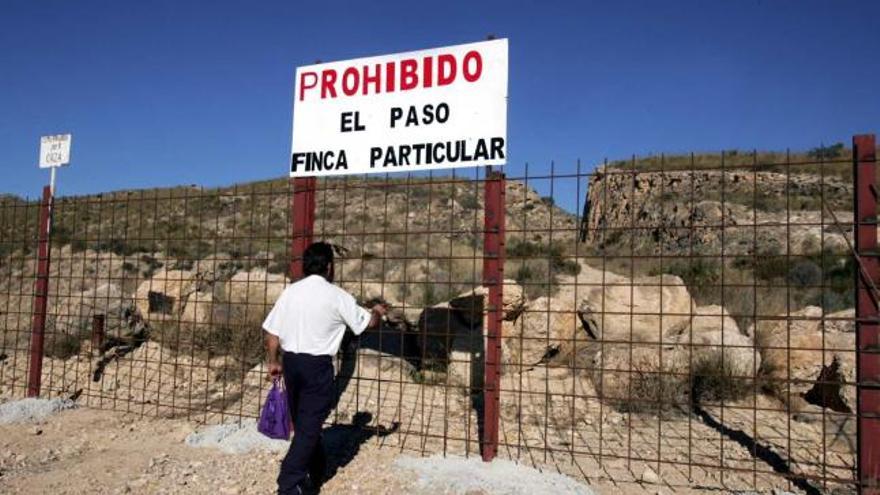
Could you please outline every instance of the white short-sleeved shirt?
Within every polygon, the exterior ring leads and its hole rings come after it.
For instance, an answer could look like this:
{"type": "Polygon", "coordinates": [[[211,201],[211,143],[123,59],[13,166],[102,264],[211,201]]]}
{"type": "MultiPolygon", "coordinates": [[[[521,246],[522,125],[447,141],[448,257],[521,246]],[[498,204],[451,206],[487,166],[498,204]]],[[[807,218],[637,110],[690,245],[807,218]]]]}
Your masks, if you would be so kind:
{"type": "Polygon", "coordinates": [[[355,299],[352,295],[318,275],[311,275],[289,286],[285,289],[264,321],[263,328],[268,332],[279,337],[282,349],[289,352],[302,353],[314,355],[336,355],[347,327],[357,335],[361,334],[370,323],[371,313],[358,305],[355,299]]]}

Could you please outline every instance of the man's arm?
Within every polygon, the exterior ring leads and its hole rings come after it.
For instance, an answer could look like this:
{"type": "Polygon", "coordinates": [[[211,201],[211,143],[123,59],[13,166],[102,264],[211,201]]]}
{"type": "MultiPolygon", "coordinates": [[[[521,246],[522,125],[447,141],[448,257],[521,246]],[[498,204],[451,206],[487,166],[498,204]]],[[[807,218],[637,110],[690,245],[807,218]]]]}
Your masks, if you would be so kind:
{"type": "Polygon", "coordinates": [[[268,373],[267,379],[271,380],[280,376],[282,372],[282,366],[279,359],[280,347],[280,341],[278,336],[272,334],[264,331],[265,337],[265,345],[267,353],[268,373]]]}

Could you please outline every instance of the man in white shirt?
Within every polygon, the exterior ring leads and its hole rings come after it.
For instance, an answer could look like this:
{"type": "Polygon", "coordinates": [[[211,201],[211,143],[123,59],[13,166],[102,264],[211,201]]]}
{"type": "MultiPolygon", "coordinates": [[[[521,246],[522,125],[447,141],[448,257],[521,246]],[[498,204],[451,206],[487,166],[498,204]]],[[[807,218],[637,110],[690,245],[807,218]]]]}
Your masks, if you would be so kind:
{"type": "Polygon", "coordinates": [[[334,371],[331,357],[337,353],[347,327],[357,336],[369,328],[377,327],[386,311],[385,306],[377,305],[369,311],[359,306],[353,296],[332,283],[334,275],[333,250],[328,243],[319,242],[309,245],[303,256],[304,278],[286,288],[263,323],[266,335],[269,375],[273,379],[283,374],[294,431],[294,436],[289,450],[281,465],[278,481],[280,494],[299,494],[308,477],[316,487],[321,484],[325,468],[325,459],[321,438],[322,427],[335,401],[334,371]]]}

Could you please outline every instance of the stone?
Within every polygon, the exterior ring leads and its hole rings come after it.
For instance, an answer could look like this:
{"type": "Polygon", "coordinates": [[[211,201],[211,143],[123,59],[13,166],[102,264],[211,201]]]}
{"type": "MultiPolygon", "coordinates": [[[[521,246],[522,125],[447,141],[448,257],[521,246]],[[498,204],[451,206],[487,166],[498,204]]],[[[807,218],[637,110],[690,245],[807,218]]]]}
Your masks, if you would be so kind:
{"type": "Polygon", "coordinates": [[[692,317],[669,330],[664,336],[664,341],[676,344],[680,351],[688,353],[688,359],[694,368],[704,365],[711,367],[723,367],[726,373],[732,377],[753,378],[761,363],[761,357],[751,337],[740,332],[737,324],[723,307],[716,305],[695,308],[692,317]]]}
{"type": "Polygon", "coordinates": [[[194,272],[187,270],[176,270],[160,269],[150,279],[146,280],[139,285],[135,294],[135,305],[142,316],[148,321],[153,320],[175,319],[182,313],[186,300],[192,292],[196,290],[196,280],[194,272]]]}
{"type": "Polygon", "coordinates": [[[505,364],[530,366],[543,362],[567,363],[571,366],[576,347],[587,347],[587,336],[577,318],[573,303],[549,297],[541,297],[529,303],[517,320],[510,325],[506,325],[502,344],[503,348],[502,359],[505,364]]]}
{"type": "Polygon", "coordinates": [[[355,375],[358,379],[379,380],[394,382],[401,382],[416,383],[411,379],[415,369],[412,364],[397,356],[383,353],[370,349],[362,349],[358,350],[355,375]]]}
{"type": "Polygon", "coordinates": [[[798,406],[809,403],[841,412],[851,412],[855,409],[856,390],[854,313],[852,309],[826,315],[823,329],[823,311],[820,307],[809,306],[791,314],[790,318],[783,316],[770,320],[760,320],[752,329],[763,356],[765,372],[777,395],[798,410],[798,406]]]}
{"type": "Polygon", "coordinates": [[[260,267],[249,271],[238,272],[226,282],[224,294],[227,301],[234,307],[238,309],[245,323],[260,324],[289,283],[284,275],[270,273],[260,267]]]}
{"type": "Polygon", "coordinates": [[[180,317],[181,323],[193,323],[197,325],[204,325],[212,322],[212,318],[214,305],[214,295],[210,292],[196,291],[189,296],[180,317]]]}
{"type": "Polygon", "coordinates": [[[70,295],[66,295],[56,298],[51,313],[56,315],[56,329],[66,333],[75,333],[83,329],[90,329],[93,316],[98,314],[107,316],[118,314],[123,305],[129,302],[128,298],[123,295],[121,290],[116,284],[104,283],[94,288],[70,295]]]}
{"type": "MultiPolygon", "coordinates": [[[[636,340],[631,342],[593,343],[591,366],[593,381],[599,395],[622,409],[635,410],[647,410],[676,405],[680,407],[689,405],[689,394],[693,391],[709,396],[720,396],[751,384],[762,361],[752,339],[740,332],[736,323],[720,306],[696,307],[691,315],[665,331],[660,342],[656,339],[636,340]]],[[[646,336],[635,332],[633,336],[646,336]]]]}
{"type": "MultiPolygon", "coordinates": [[[[485,298],[489,293],[489,287],[481,286],[463,293],[450,300],[448,305],[462,312],[462,317],[466,322],[477,325],[482,324],[485,313],[485,298]]],[[[525,303],[524,290],[515,280],[504,279],[502,290],[502,304],[503,318],[508,321],[516,319],[522,311],[525,303]]]]}
{"type": "Polygon", "coordinates": [[[659,342],[662,334],[688,320],[694,304],[685,284],[680,277],[664,274],[659,276],[637,277],[631,281],[618,275],[606,279],[603,284],[587,287],[576,311],[585,328],[590,329],[595,340],[659,342]]]}

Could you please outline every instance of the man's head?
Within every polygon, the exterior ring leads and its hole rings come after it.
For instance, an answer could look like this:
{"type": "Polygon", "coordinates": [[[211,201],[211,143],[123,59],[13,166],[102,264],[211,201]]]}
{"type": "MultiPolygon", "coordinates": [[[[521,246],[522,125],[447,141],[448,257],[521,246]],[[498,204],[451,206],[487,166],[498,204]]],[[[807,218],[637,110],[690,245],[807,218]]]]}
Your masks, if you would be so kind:
{"type": "Polygon", "coordinates": [[[322,276],[330,282],[333,278],[333,269],[334,253],[331,245],[324,242],[315,242],[308,246],[303,255],[303,272],[305,276],[316,275],[322,276]]]}

